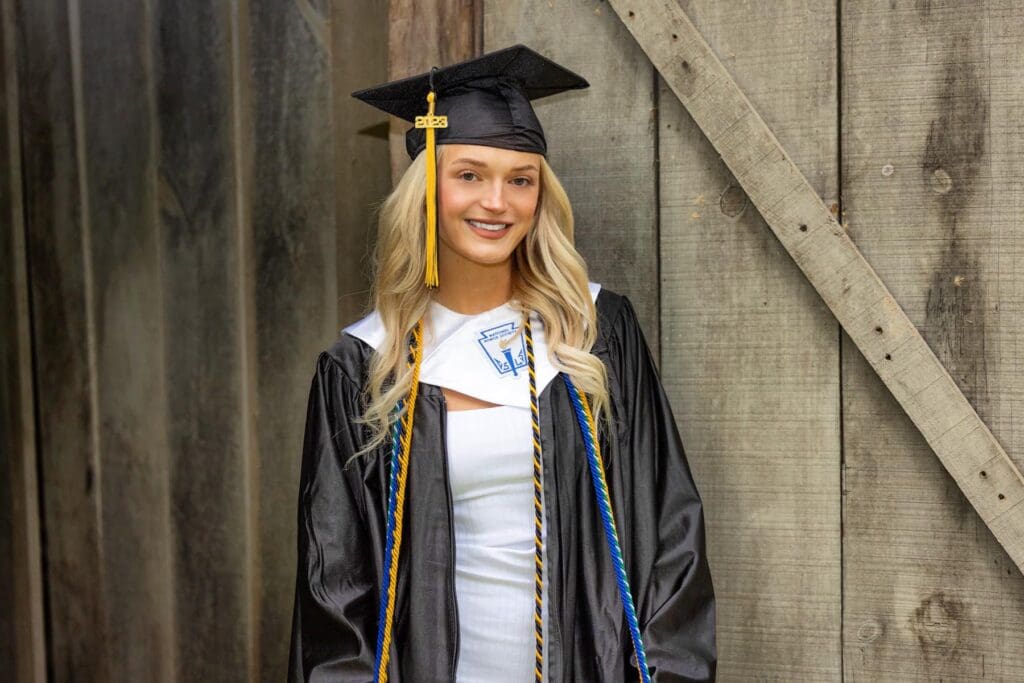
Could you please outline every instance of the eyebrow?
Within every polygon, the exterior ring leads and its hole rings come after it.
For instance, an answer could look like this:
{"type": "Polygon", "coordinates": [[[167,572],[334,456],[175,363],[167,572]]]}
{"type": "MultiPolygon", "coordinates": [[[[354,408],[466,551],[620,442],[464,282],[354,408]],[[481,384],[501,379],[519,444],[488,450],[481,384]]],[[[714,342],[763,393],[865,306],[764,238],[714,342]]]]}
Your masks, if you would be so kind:
{"type": "MultiPolygon", "coordinates": [[[[466,163],[473,166],[481,168],[487,168],[487,164],[478,160],[470,158],[461,158],[452,162],[452,165],[462,163],[466,163]]],[[[517,172],[529,170],[539,171],[534,164],[528,164],[511,169],[512,172],[517,172]]]]}

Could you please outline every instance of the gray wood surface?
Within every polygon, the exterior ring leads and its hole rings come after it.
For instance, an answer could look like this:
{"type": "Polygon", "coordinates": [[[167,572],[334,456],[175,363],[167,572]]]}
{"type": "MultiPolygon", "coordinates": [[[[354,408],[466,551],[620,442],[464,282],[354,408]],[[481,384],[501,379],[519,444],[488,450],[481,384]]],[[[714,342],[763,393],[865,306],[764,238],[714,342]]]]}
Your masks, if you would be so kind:
{"type": "Polygon", "coordinates": [[[576,246],[588,263],[591,280],[631,297],[657,359],[659,334],[656,139],[656,113],[654,97],[654,73],[650,64],[605,3],[593,0],[568,3],[493,1],[484,3],[484,48],[486,52],[521,42],[589,80],[590,88],[535,101],[534,105],[544,129],[548,147],[547,159],[565,187],[573,206],[576,225],[576,246]]]}
{"type": "Polygon", "coordinates": [[[668,83],[715,146],[762,215],[935,452],[957,484],[1015,563],[1024,565],[1024,478],[961,392],[916,328],[756,112],[678,6],[668,0],[639,9],[629,9],[630,2],[613,3],[668,83]],[[665,33],[682,35],[678,41],[664,42],[665,33]]]}
{"type": "Polygon", "coordinates": [[[356,321],[368,312],[372,254],[376,239],[377,217],[376,209],[392,187],[389,165],[388,125],[382,112],[350,96],[352,91],[387,81],[388,28],[386,7],[378,0],[349,0],[332,8],[331,35],[332,39],[331,66],[335,166],[334,207],[337,230],[338,324],[344,326],[356,321]]]}
{"type": "Polygon", "coordinates": [[[21,153],[14,9],[11,0],[1,0],[0,5],[0,680],[16,683],[44,683],[46,676],[40,513],[39,507],[30,314],[21,167],[21,153]]]}
{"type": "Polygon", "coordinates": [[[253,457],[258,458],[258,476],[255,481],[257,546],[260,568],[260,675],[266,681],[284,681],[294,592],[296,512],[301,445],[309,387],[317,355],[337,338],[338,275],[336,257],[338,250],[334,192],[335,163],[330,64],[330,5],[328,1],[284,3],[273,0],[249,0],[247,10],[249,62],[243,72],[248,75],[250,123],[238,144],[252,156],[241,201],[247,206],[253,274],[245,295],[253,297],[253,335],[246,346],[256,367],[250,408],[253,421],[253,457]]]}
{"type": "MultiPolygon", "coordinates": [[[[30,290],[9,290],[31,298],[44,514],[49,651],[53,680],[282,680],[285,676],[294,585],[297,482],[307,395],[316,357],[364,307],[367,288],[366,240],[375,207],[389,186],[385,139],[371,130],[371,115],[348,105],[349,93],[369,74],[383,81],[386,65],[386,5],[366,0],[352,16],[327,2],[239,0],[231,5],[16,2],[18,60],[27,245],[30,290]]],[[[21,351],[4,337],[5,363],[21,351]]],[[[2,487],[13,482],[5,463],[2,487]]]]}
{"type": "MultiPolygon", "coordinates": [[[[840,521],[839,326],[781,244],[776,240],[730,170],[663,80],[659,96],[660,213],[661,217],[662,377],[675,410],[687,454],[705,504],[709,557],[716,590],[721,681],[839,681],[841,673],[841,572],[840,521]]],[[[836,43],[834,5],[809,13],[802,1],[749,3],[693,0],[685,8],[699,30],[820,195],[834,202],[838,186],[836,43]]]]}
{"type": "Polygon", "coordinates": [[[80,106],[76,101],[73,66],[72,29],[67,6],[51,2],[20,1],[16,3],[17,45],[32,48],[17,50],[19,84],[33,83],[32,88],[19,87],[26,231],[29,260],[37,401],[38,448],[43,482],[43,524],[46,530],[45,565],[48,599],[50,675],[54,681],[111,679],[107,653],[111,638],[105,594],[105,557],[100,541],[102,534],[97,406],[95,399],[95,341],[92,306],[93,282],[86,274],[87,205],[83,201],[84,172],[78,163],[77,145],[80,134],[73,116],[80,106]]]}
{"type": "Polygon", "coordinates": [[[258,657],[259,599],[256,523],[252,510],[257,506],[250,435],[252,390],[245,366],[250,339],[246,333],[246,261],[239,248],[239,204],[237,200],[236,115],[241,104],[234,99],[235,40],[231,8],[198,2],[157,2],[151,20],[159,39],[153,47],[152,88],[153,143],[157,157],[155,206],[159,222],[158,270],[162,284],[163,391],[167,405],[167,461],[172,537],[172,582],[174,613],[175,679],[186,681],[256,680],[261,669],[258,657]]]}
{"type": "MultiPolygon", "coordinates": [[[[1024,276],[1021,244],[1023,159],[1024,6],[1006,2],[952,2],[908,3],[859,2],[842,4],[842,127],[844,211],[849,233],[951,375],[931,388],[955,383],[1020,468],[1024,463],[1022,376],[1020,370],[1024,276]]],[[[849,680],[1020,680],[1024,675],[1024,582],[1008,551],[1021,563],[1024,544],[1019,481],[987,439],[987,429],[965,435],[968,422],[949,433],[977,455],[957,475],[992,504],[982,505],[983,516],[1016,540],[1003,550],[937,459],[847,337],[843,340],[845,491],[845,667],[849,680]],[[1014,511],[998,518],[998,511],[1016,503],[1014,511]]],[[[905,383],[922,388],[927,383],[907,369],[905,383]]],[[[934,419],[947,421],[950,415],[939,405],[934,419]]],[[[890,346],[896,362],[905,348],[890,346]]]]}
{"type": "MultiPolygon", "coordinates": [[[[79,194],[83,286],[92,417],[89,436],[96,454],[92,485],[96,491],[100,580],[88,588],[102,597],[108,638],[103,654],[111,680],[166,680],[173,677],[178,664],[175,598],[175,517],[169,428],[168,354],[175,342],[166,335],[164,310],[171,294],[163,273],[165,244],[157,210],[159,155],[157,123],[154,110],[153,55],[157,36],[144,5],[106,0],[69,5],[70,40],[75,131],[74,148],[79,194]]],[[[65,494],[48,475],[55,468],[66,468],[75,451],[46,453],[44,493],[46,503],[65,494]]],[[[62,384],[54,382],[40,388],[40,401],[55,401],[62,384]]],[[[78,534],[76,523],[47,528],[47,535],[78,534]]],[[[33,281],[33,288],[42,289],[50,284],[44,279],[33,281]]],[[[70,637],[90,638],[88,631],[69,632],[70,637]]]]}

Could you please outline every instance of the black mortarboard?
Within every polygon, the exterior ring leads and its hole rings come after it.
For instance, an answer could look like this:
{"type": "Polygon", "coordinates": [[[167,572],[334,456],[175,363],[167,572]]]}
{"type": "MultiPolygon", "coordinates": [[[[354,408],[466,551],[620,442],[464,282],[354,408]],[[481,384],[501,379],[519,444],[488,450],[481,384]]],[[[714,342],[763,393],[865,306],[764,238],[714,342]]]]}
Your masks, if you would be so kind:
{"type": "MultiPolygon", "coordinates": [[[[569,90],[589,87],[586,80],[523,45],[514,45],[476,58],[375,87],[353,92],[352,96],[384,111],[411,122],[425,113],[428,92],[436,92],[435,114],[448,117],[448,127],[436,129],[436,144],[455,143],[476,144],[546,154],[546,145],[542,128],[530,104],[532,100],[569,90]]],[[[406,147],[410,157],[415,158],[426,145],[426,128],[414,128],[406,133],[406,147]]]]}
{"type": "Polygon", "coordinates": [[[516,45],[421,74],[352,93],[357,98],[388,113],[415,124],[406,134],[406,149],[413,159],[424,149],[428,149],[426,202],[427,258],[426,284],[437,287],[436,244],[436,170],[435,145],[453,143],[474,144],[544,154],[547,150],[543,130],[529,101],[568,90],[589,87],[586,80],[523,45],[516,45]]]}

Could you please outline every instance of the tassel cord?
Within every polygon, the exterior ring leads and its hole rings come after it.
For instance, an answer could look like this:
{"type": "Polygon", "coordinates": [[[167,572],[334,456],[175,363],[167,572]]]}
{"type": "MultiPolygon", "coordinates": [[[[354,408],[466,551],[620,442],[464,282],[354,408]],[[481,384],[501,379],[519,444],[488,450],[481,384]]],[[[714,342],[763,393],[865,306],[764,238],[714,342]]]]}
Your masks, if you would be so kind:
{"type": "Polygon", "coordinates": [[[584,439],[591,476],[614,569],[618,586],[633,644],[641,683],[650,683],[650,677],[635,608],[629,585],[617,532],[594,420],[586,395],[579,391],[569,376],[563,375],[574,410],[584,439]]]}
{"type": "Polygon", "coordinates": [[[543,550],[542,457],[541,439],[539,421],[539,411],[533,346],[532,329],[528,313],[521,328],[525,335],[530,390],[533,455],[533,468],[535,529],[535,683],[543,683],[543,657],[544,653],[543,610],[544,564],[543,550]]]}
{"type": "Polygon", "coordinates": [[[422,357],[422,320],[412,330],[412,341],[410,345],[408,363],[412,370],[411,385],[408,400],[404,402],[400,401],[396,407],[401,417],[396,423],[393,443],[391,477],[389,491],[387,535],[381,595],[381,605],[378,623],[378,640],[375,682],[386,683],[388,678],[387,668],[389,663],[396,592],[397,574],[402,538],[404,505],[409,455],[411,449],[413,421],[418,390],[419,374],[422,357]]]}

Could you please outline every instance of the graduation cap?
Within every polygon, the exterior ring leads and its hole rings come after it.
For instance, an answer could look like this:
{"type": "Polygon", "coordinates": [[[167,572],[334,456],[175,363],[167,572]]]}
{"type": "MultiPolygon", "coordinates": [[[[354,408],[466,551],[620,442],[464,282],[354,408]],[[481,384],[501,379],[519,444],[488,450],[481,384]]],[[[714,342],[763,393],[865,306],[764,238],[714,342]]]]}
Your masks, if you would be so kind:
{"type": "Polygon", "coordinates": [[[406,134],[406,150],[413,159],[423,150],[427,151],[426,225],[427,266],[425,280],[429,287],[437,287],[436,235],[436,144],[472,144],[543,154],[547,151],[543,130],[529,101],[568,90],[589,87],[587,80],[520,44],[485,54],[479,57],[410,77],[352,93],[354,97],[414,124],[406,134]]]}

